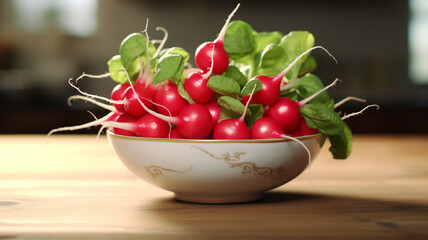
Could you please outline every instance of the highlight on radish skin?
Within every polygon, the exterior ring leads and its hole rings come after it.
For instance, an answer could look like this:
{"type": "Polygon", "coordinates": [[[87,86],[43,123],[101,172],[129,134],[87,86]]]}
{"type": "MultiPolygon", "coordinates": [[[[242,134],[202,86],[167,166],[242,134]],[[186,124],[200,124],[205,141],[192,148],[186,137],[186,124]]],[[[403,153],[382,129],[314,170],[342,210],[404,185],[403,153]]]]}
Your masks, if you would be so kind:
{"type": "Polygon", "coordinates": [[[265,113],[266,116],[270,117],[279,123],[282,127],[284,132],[292,131],[297,128],[300,123],[300,108],[307,103],[323,92],[335,85],[339,79],[335,79],[332,83],[320,90],[308,97],[298,102],[296,102],[291,99],[287,97],[280,97],[278,101],[268,107],[265,113]]]}
{"type": "Polygon", "coordinates": [[[159,113],[170,116],[174,116],[178,115],[181,111],[188,103],[179,93],[177,87],[174,83],[170,82],[169,82],[161,88],[154,99],[154,103],[156,103],[156,108],[159,113]]]}
{"type": "Polygon", "coordinates": [[[207,86],[207,84],[213,71],[214,60],[213,57],[215,55],[211,55],[211,65],[208,71],[204,73],[205,72],[199,71],[195,72],[189,75],[189,77],[184,81],[183,86],[192,100],[198,103],[205,103],[211,100],[215,94],[215,93],[211,88],[207,86]]]}
{"type": "Polygon", "coordinates": [[[200,45],[197,49],[195,53],[195,61],[197,65],[203,72],[207,72],[211,68],[212,73],[219,75],[225,72],[229,65],[229,57],[223,46],[224,39],[227,28],[231,19],[240,6],[239,3],[228,17],[217,38],[212,42],[206,42],[200,45]]]}

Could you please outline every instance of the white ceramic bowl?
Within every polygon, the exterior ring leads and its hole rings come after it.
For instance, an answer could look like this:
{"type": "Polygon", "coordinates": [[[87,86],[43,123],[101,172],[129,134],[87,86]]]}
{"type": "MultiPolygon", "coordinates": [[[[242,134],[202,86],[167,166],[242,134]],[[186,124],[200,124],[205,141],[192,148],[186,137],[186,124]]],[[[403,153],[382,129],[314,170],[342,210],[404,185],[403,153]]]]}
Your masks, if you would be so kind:
{"type": "MultiPolygon", "coordinates": [[[[308,165],[309,161],[307,152],[298,142],[282,139],[252,140],[196,140],[174,139],[161,139],[132,137],[117,135],[108,131],[107,135],[110,142],[118,156],[131,171],[146,181],[158,187],[175,193],[175,198],[183,201],[205,203],[222,203],[245,202],[257,200],[261,198],[264,192],[277,187],[293,179],[303,172],[308,165]]],[[[312,161],[316,158],[325,140],[324,136],[319,134],[297,138],[311,151],[312,161]]]]}

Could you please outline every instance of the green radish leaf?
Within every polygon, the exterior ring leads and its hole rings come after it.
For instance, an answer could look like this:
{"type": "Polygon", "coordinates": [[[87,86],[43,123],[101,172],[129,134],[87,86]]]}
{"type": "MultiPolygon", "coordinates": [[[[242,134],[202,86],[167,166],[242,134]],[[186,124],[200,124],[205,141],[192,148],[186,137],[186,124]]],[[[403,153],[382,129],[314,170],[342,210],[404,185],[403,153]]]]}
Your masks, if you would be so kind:
{"type": "Polygon", "coordinates": [[[253,32],[254,38],[255,43],[253,52],[238,59],[234,59],[234,65],[238,67],[239,69],[246,77],[248,79],[254,76],[257,72],[258,67],[260,62],[261,53],[268,45],[272,44],[276,44],[280,41],[283,36],[283,34],[279,32],[275,31],[276,32],[263,32],[259,33],[253,32]]]}
{"type": "Polygon", "coordinates": [[[222,95],[232,96],[241,94],[240,93],[240,87],[239,83],[232,78],[226,76],[220,75],[214,75],[209,78],[209,79],[206,85],[214,91],[222,95]]]}
{"type": "Polygon", "coordinates": [[[247,83],[243,88],[241,91],[241,96],[244,96],[249,95],[253,92],[254,86],[255,88],[254,93],[262,89],[263,86],[262,85],[261,81],[255,78],[247,82],[247,83]]]}
{"type": "MultiPolygon", "coordinates": [[[[314,36],[310,33],[306,31],[293,31],[283,37],[279,45],[283,47],[286,53],[287,59],[286,65],[291,63],[300,55],[307,50],[313,47],[315,42],[314,36]]],[[[299,74],[301,66],[306,60],[309,57],[310,53],[299,60],[294,66],[287,74],[287,78],[291,81],[293,79],[297,78],[299,74]]]]}
{"type": "Polygon", "coordinates": [[[187,51],[182,48],[178,47],[173,47],[171,48],[165,49],[164,53],[161,55],[168,54],[179,54],[183,57],[183,61],[186,62],[189,60],[190,56],[190,55],[187,51]]]}
{"type": "MultiPolygon", "coordinates": [[[[107,63],[109,69],[110,75],[110,76],[113,80],[121,84],[124,83],[128,82],[128,77],[126,73],[120,57],[119,55],[114,55],[107,63]]],[[[136,60],[130,69],[130,72],[129,70],[127,71],[131,82],[134,82],[138,76],[140,71],[140,65],[138,60],[136,60]]]]}
{"type": "Polygon", "coordinates": [[[300,108],[300,112],[305,119],[309,127],[316,128],[322,133],[326,135],[332,135],[339,134],[342,130],[343,126],[343,122],[339,114],[334,111],[330,104],[308,104],[310,103],[304,105],[300,108]]]}
{"type": "Polygon", "coordinates": [[[237,83],[238,82],[241,87],[244,87],[247,82],[247,79],[243,73],[235,66],[232,66],[231,64],[224,74],[224,76],[234,79],[237,83]]]}
{"type": "MultiPolygon", "coordinates": [[[[319,78],[315,75],[309,73],[299,79],[296,86],[297,92],[302,98],[306,98],[310,96],[324,88],[324,86],[320,78],[319,78]]],[[[312,103],[326,103],[331,99],[329,95],[325,90],[309,102],[312,103]]]]}
{"type": "Polygon", "coordinates": [[[331,145],[329,149],[335,159],[344,159],[348,158],[352,151],[352,147],[353,143],[352,134],[351,130],[348,125],[344,122],[343,123],[344,127],[343,127],[341,132],[337,134],[333,135],[329,135],[328,137],[330,141],[331,145]]]}
{"type": "Polygon", "coordinates": [[[293,100],[293,101],[298,102],[299,100],[299,96],[295,90],[288,90],[290,91],[282,92],[281,93],[280,97],[287,97],[293,100]]]}
{"type": "Polygon", "coordinates": [[[325,104],[306,104],[300,108],[300,112],[305,119],[309,127],[315,128],[321,133],[328,136],[331,146],[329,149],[333,155],[334,159],[346,159],[350,154],[352,150],[352,133],[349,127],[334,110],[334,102],[335,101],[331,100],[325,104]]]}
{"type": "Polygon", "coordinates": [[[284,69],[286,68],[287,64],[286,64],[288,59],[285,50],[280,46],[276,44],[270,44],[261,52],[260,57],[258,60],[258,63],[256,75],[274,76],[275,75],[279,73],[284,69]]]}
{"type": "Polygon", "coordinates": [[[255,50],[256,53],[264,50],[268,45],[273,44],[279,43],[283,35],[281,32],[275,31],[273,32],[263,32],[257,33],[254,37],[256,45],[255,50]]]}
{"type": "Polygon", "coordinates": [[[242,21],[232,21],[229,25],[225,34],[224,42],[223,43],[225,51],[228,53],[230,59],[235,60],[233,59],[238,59],[250,54],[254,51],[255,45],[254,36],[255,32],[249,24],[242,21]]]}
{"type": "Polygon", "coordinates": [[[179,95],[185,99],[190,103],[188,104],[192,104],[195,103],[188,93],[184,88],[183,84],[180,80],[177,84],[177,88],[179,95]]]}
{"type": "Polygon", "coordinates": [[[317,65],[317,63],[315,59],[312,55],[309,55],[305,62],[301,65],[298,76],[302,76],[308,73],[312,72],[316,69],[317,65]]]}
{"type": "Polygon", "coordinates": [[[228,109],[222,108],[220,114],[219,121],[217,122],[220,122],[227,119],[236,119],[240,117],[241,115],[242,114],[238,114],[228,109]]]}
{"type": "Polygon", "coordinates": [[[230,111],[239,115],[241,115],[244,113],[245,107],[240,101],[232,97],[228,96],[222,96],[218,99],[218,103],[222,109],[225,109],[230,110],[230,111]]]}
{"type": "Polygon", "coordinates": [[[249,128],[251,129],[251,128],[255,121],[256,121],[260,118],[263,117],[264,111],[263,105],[259,104],[250,104],[249,106],[248,104],[248,109],[251,114],[251,117],[248,119],[246,123],[249,128]]]}
{"type": "MultiPolygon", "coordinates": [[[[132,33],[125,38],[122,42],[120,46],[120,55],[123,65],[128,72],[131,69],[133,64],[134,64],[135,60],[141,57],[145,60],[144,64],[147,64],[146,52],[147,38],[146,36],[140,33],[132,33]]],[[[149,42],[149,53],[151,57],[155,53],[156,49],[153,44],[154,43],[149,42]]]]}
{"type": "Polygon", "coordinates": [[[175,53],[169,53],[167,54],[166,54],[161,57],[156,65],[154,78],[153,79],[153,84],[156,84],[169,79],[173,80],[175,82],[180,79],[183,73],[184,69],[184,64],[183,60],[184,60],[182,55],[175,53]]]}

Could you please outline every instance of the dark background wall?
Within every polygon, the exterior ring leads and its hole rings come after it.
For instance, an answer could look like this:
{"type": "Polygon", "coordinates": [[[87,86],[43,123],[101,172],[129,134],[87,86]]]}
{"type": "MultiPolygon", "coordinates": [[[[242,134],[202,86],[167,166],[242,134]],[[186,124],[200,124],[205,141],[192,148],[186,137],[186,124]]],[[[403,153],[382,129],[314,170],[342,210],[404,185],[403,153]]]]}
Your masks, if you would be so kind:
{"type": "MultiPolygon", "coordinates": [[[[203,42],[215,39],[227,16],[236,5],[236,1],[198,1],[194,0],[178,1],[162,1],[112,0],[94,1],[96,8],[92,14],[96,24],[95,31],[85,36],[78,36],[61,26],[60,18],[64,15],[52,1],[37,0],[52,5],[43,16],[44,21],[36,27],[26,26],[20,21],[19,6],[12,0],[0,2],[0,133],[47,133],[51,128],[84,123],[93,119],[85,110],[90,110],[100,117],[106,112],[92,105],[77,102],[70,107],[65,100],[77,92],[66,83],[69,78],[77,78],[82,72],[100,74],[108,71],[106,63],[112,56],[118,53],[119,44],[128,33],[142,31],[149,18],[149,33],[152,38],[162,38],[162,33],[155,30],[158,25],[168,29],[169,35],[166,47],[181,46],[191,53],[203,42]]],[[[347,121],[355,133],[381,133],[400,134],[415,133],[428,134],[428,85],[415,83],[409,73],[409,25],[412,15],[407,1],[398,0],[358,1],[286,1],[272,0],[267,1],[244,1],[234,18],[246,21],[257,31],[279,31],[286,33],[292,30],[307,30],[313,33],[317,44],[325,47],[338,59],[339,64],[334,63],[324,52],[313,52],[319,64],[315,73],[327,84],[339,76],[343,81],[328,92],[337,100],[349,95],[367,98],[368,104],[377,103],[382,107],[378,110],[371,109],[361,116],[347,121]]],[[[79,87],[88,92],[108,96],[115,83],[107,79],[84,79],[79,82],[79,87]]],[[[364,105],[360,103],[349,103],[343,109],[348,112],[359,111],[364,105]]],[[[76,133],[94,133],[97,129],[76,131],[76,133]]],[[[77,14],[70,17],[77,20],[83,18],[77,14]]],[[[89,14],[81,9],[80,14],[89,14]]]]}

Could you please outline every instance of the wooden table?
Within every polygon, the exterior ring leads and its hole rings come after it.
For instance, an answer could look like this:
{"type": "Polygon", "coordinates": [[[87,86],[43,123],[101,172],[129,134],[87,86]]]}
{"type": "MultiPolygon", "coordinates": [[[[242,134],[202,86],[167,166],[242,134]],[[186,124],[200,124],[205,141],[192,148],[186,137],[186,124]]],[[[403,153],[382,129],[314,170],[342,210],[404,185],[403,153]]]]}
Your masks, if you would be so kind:
{"type": "Polygon", "coordinates": [[[172,193],[157,188],[139,179],[129,172],[116,157],[105,136],[98,139],[94,136],[55,135],[48,140],[44,136],[12,135],[0,135],[0,239],[381,239],[428,239],[428,136],[356,136],[353,154],[345,161],[333,160],[328,151],[329,142],[311,167],[311,186],[305,173],[293,181],[266,194],[261,201],[246,204],[212,205],[183,203],[172,199],[172,193]]]}

